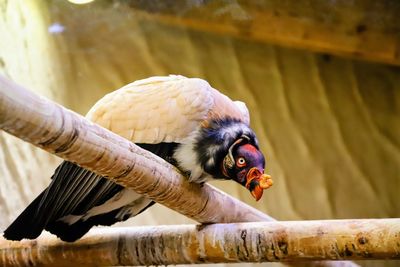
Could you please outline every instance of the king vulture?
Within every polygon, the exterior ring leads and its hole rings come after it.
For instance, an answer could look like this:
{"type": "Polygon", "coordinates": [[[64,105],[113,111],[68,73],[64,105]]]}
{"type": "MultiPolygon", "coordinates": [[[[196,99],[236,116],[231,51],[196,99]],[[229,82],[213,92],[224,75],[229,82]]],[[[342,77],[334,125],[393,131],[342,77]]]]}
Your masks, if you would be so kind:
{"type": "MultiPolygon", "coordinates": [[[[171,163],[187,174],[190,182],[203,183],[208,179],[220,179],[233,180],[246,187],[257,200],[261,197],[263,190],[272,185],[272,181],[268,175],[264,174],[265,160],[261,152],[254,132],[249,126],[249,113],[244,103],[232,100],[219,92],[202,79],[171,75],[167,77],[153,77],[131,83],[105,96],[94,105],[87,114],[88,119],[114,132],[171,163]]],[[[10,240],[33,239],[39,236],[44,229],[56,235],[62,240],[71,242],[81,238],[94,225],[111,225],[137,215],[155,203],[152,200],[123,187],[70,162],[64,161],[55,171],[50,184],[16,219],[4,232],[4,237],[10,240]]]]}

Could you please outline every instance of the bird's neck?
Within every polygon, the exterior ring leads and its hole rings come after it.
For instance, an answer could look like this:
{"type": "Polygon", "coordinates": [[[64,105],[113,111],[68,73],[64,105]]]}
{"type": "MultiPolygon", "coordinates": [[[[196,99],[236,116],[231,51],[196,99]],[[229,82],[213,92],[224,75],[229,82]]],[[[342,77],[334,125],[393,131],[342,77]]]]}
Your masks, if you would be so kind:
{"type": "Polygon", "coordinates": [[[227,179],[222,170],[222,161],[227,154],[231,145],[243,135],[247,135],[256,142],[254,133],[248,125],[235,119],[227,118],[225,119],[211,120],[204,124],[205,126],[200,127],[189,136],[175,151],[174,156],[178,163],[178,167],[185,171],[191,172],[190,181],[198,183],[204,182],[207,178],[222,179],[227,179]]]}

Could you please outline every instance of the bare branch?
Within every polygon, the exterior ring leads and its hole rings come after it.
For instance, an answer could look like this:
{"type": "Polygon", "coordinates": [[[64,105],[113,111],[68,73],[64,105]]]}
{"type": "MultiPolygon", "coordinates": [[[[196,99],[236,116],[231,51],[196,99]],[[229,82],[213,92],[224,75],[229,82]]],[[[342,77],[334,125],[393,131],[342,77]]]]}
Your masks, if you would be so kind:
{"type": "MultiPolygon", "coordinates": [[[[193,225],[124,228],[101,228],[91,232],[85,237],[77,242],[71,243],[62,242],[51,236],[43,236],[34,241],[13,242],[0,239],[0,266],[35,265],[46,266],[50,265],[64,266],[83,265],[88,266],[121,265],[156,265],[237,262],[296,261],[327,260],[399,259],[400,259],[400,219],[382,219],[376,220],[299,221],[226,224],[217,224],[201,227],[193,225]]],[[[350,266],[350,263],[341,263],[341,266],[350,266]]]]}

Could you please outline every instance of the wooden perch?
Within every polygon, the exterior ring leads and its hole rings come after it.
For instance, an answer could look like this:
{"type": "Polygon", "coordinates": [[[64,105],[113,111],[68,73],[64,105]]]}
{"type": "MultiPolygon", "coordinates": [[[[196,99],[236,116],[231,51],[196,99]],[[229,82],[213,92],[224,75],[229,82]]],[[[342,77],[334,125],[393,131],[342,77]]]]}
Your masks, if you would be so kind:
{"type": "Polygon", "coordinates": [[[53,266],[93,266],[116,265],[120,266],[157,265],[234,262],[296,261],[325,260],[400,259],[400,219],[370,220],[305,221],[219,224],[203,226],[188,225],[126,228],[102,228],[92,231],[82,239],[73,243],[68,243],[57,240],[54,236],[41,236],[38,240],[32,241],[13,242],[0,239],[0,266],[30,265],[53,266]]]}

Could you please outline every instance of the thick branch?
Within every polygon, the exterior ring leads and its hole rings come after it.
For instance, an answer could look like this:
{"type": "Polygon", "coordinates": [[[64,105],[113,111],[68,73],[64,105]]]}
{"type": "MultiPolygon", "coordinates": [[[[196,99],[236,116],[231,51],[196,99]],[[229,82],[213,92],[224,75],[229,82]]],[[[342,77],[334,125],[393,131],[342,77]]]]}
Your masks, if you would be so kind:
{"type": "Polygon", "coordinates": [[[200,227],[192,225],[124,228],[105,228],[97,229],[75,243],[64,243],[51,236],[42,237],[35,241],[12,242],[0,239],[0,266],[31,265],[83,266],[126,265],[160,265],[206,263],[235,262],[296,261],[325,260],[339,260],[388,259],[400,259],[400,219],[382,219],[380,220],[345,220],[331,221],[273,222],[230,224],[217,224],[200,227]]]}

